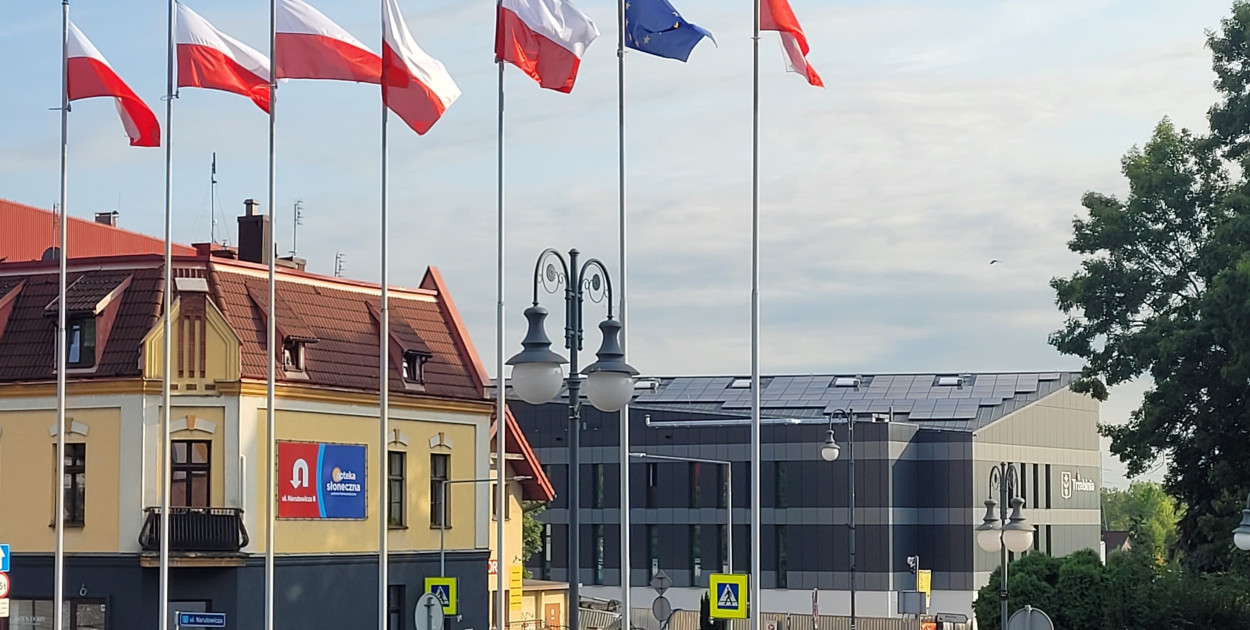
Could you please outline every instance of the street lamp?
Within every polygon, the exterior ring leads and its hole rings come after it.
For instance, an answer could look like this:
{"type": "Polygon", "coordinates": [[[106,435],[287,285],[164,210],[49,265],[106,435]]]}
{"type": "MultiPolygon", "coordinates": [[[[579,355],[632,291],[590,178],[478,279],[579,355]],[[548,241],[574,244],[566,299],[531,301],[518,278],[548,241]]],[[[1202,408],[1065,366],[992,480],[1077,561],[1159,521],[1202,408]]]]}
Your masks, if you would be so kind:
{"type": "Polygon", "coordinates": [[[854,421],[853,414],[847,410],[835,409],[828,413],[829,422],[826,440],[820,449],[820,457],[827,462],[831,462],[837,459],[841,449],[834,438],[834,417],[844,418],[848,426],[849,488],[850,515],[849,520],[849,557],[850,579],[850,630],[855,630],[857,626],[856,605],[856,539],[855,488],[854,421]]]}
{"type": "Polygon", "coordinates": [[[579,628],[580,536],[579,494],[580,446],[580,392],[584,373],[586,382],[586,394],[593,406],[603,412],[617,412],[632,399],[634,378],[639,372],[626,363],[619,340],[622,324],[613,318],[611,284],[606,266],[597,259],[588,259],[579,267],[577,249],[570,250],[568,262],[556,249],[546,249],[539,256],[535,265],[533,303],[525,311],[528,327],[522,351],[506,362],[513,367],[511,381],[513,389],[523,400],[533,405],[543,404],[555,399],[563,385],[568,388],[569,426],[568,484],[569,516],[568,541],[569,594],[568,627],[575,630],[579,628]],[[583,305],[588,296],[593,303],[606,301],[607,318],[598,325],[604,337],[597,354],[597,361],[579,371],[578,355],[583,341],[583,305]],[[565,314],[564,345],[571,353],[568,361],[550,349],[551,343],[543,326],[549,311],[539,305],[539,286],[554,294],[563,284],[565,314]],[[563,378],[562,363],[570,364],[568,378],[563,378]]]}
{"type": "MultiPolygon", "coordinates": [[[[698,458],[660,455],[643,452],[632,452],[628,455],[636,458],[711,464],[724,466],[726,473],[725,479],[726,493],[726,558],[730,573],[733,573],[733,536],[732,532],[733,522],[732,465],[731,461],[698,458]]],[[[628,576],[629,568],[625,567],[622,572],[628,576]]]]}
{"type": "Polygon", "coordinates": [[[1250,495],[1247,495],[1246,508],[1242,510],[1243,517],[1240,524],[1233,532],[1233,542],[1238,549],[1245,551],[1250,551],[1250,495]]]}
{"type": "Polygon", "coordinates": [[[1001,463],[990,469],[989,498],[985,501],[986,511],[982,524],[975,529],[977,543],[983,549],[990,552],[1000,552],[1001,579],[999,597],[1001,604],[1001,627],[1006,630],[1008,621],[1008,570],[1007,551],[1019,553],[1032,547],[1035,528],[1027,522],[1022,513],[1024,501],[1018,469],[1014,464],[1001,463]],[[1007,510],[1008,503],[1011,507],[1010,516],[1007,510]],[[993,498],[997,491],[999,501],[993,498]]]}

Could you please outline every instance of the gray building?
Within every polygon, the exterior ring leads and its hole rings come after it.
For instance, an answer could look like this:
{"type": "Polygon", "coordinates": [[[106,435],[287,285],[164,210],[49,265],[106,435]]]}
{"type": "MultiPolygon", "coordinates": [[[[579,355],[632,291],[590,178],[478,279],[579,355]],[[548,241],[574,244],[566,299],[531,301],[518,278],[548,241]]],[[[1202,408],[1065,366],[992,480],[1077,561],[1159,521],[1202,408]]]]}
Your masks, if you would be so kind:
{"type": "MultiPolygon", "coordinates": [[[[842,456],[830,463],[820,457],[831,410],[846,410],[855,417],[857,605],[860,616],[896,615],[898,591],[916,588],[906,558],[920,556],[920,568],[932,571],[931,611],[970,614],[972,600],[1000,559],[976,546],[974,530],[984,516],[991,467],[1001,462],[1014,463],[1020,471],[1027,520],[1038,528],[1032,552],[1061,556],[1082,548],[1100,548],[1098,402],[1069,389],[1075,373],[921,374],[771,376],[762,378],[761,550],[750,550],[749,379],[741,377],[675,377],[641,381],[630,414],[631,452],[732,461],[733,571],[748,573],[752,553],[761,554],[763,611],[810,613],[815,589],[822,614],[848,614],[850,599],[847,422],[837,417],[834,428],[842,456]]],[[[631,576],[636,606],[645,606],[655,595],[646,586],[653,570],[662,569],[675,580],[667,596],[677,608],[696,609],[710,573],[727,570],[725,465],[631,459],[631,576]]],[[[605,414],[583,404],[580,469],[581,579],[585,596],[620,598],[618,414],[605,414]]],[[[567,401],[532,406],[517,400],[511,406],[557,489],[557,500],[545,511],[546,551],[529,559],[535,577],[567,581],[567,401]]]]}

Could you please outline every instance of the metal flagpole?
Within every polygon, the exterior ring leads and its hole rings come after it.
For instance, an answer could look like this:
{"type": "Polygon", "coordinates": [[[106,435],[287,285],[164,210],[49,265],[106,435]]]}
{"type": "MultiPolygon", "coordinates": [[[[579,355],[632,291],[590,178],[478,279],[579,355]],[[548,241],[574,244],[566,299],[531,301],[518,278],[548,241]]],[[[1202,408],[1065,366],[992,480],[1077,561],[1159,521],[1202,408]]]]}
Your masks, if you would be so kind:
{"type": "MultiPolygon", "coordinates": [[[[496,549],[496,630],[506,630],[506,621],[505,574],[509,569],[510,563],[506,562],[505,553],[504,516],[506,508],[502,484],[505,477],[506,449],[506,386],[505,375],[504,324],[505,294],[504,285],[505,228],[504,179],[504,78],[505,61],[498,57],[498,82],[497,231],[497,335],[496,339],[497,361],[496,414],[497,430],[496,477],[501,488],[495,497],[497,514],[496,549]]],[[[502,3],[497,2],[497,19],[502,3]]]]}
{"type": "MultiPolygon", "coordinates": [[[[620,340],[623,350],[627,347],[627,266],[626,168],[625,129],[625,39],[626,25],[625,8],[626,0],[618,0],[618,165],[620,282],[619,287],[620,294],[619,317],[622,325],[620,340]]],[[[629,408],[628,404],[621,409],[619,421],[620,461],[620,557],[622,630],[632,629],[631,618],[630,509],[629,493],[630,489],[630,461],[629,408]]]]}
{"type": "Polygon", "coordinates": [[[56,455],[57,459],[57,473],[53,487],[62,486],[55,494],[54,612],[54,630],[65,630],[64,617],[62,608],[64,573],[64,491],[63,487],[65,448],[66,388],[67,351],[66,342],[67,307],[66,303],[67,277],[67,216],[66,209],[67,187],[67,139],[69,104],[68,89],[69,0],[62,0],[63,23],[62,36],[61,131],[60,178],[60,192],[58,316],[56,340],[57,413],[56,417],[57,435],[56,455]]]}
{"type": "Polygon", "coordinates": [[[163,317],[162,372],[162,392],[160,467],[160,523],[159,630],[167,630],[169,623],[169,601],[170,521],[172,474],[171,460],[172,454],[171,428],[172,330],[172,190],[173,175],[172,158],[172,115],[176,86],[175,31],[176,9],[174,0],[170,0],[168,8],[167,77],[165,140],[165,231],[162,311],[163,317]]]}
{"type": "Polygon", "coordinates": [[[387,435],[389,424],[389,295],[388,225],[389,221],[388,156],[388,108],[383,101],[381,121],[381,263],[379,375],[379,477],[380,481],[378,563],[378,630],[387,630],[388,612],[388,532],[389,524],[386,513],[389,502],[389,486],[386,469],[387,435]]]}
{"type": "Polygon", "coordinates": [[[759,248],[759,51],[760,29],[760,0],[754,0],[753,47],[752,182],[752,275],[751,308],[751,381],[752,403],[750,461],[751,465],[751,533],[749,553],[751,560],[748,603],[751,630],[760,630],[761,524],[761,460],[760,360],[759,248]]]}
{"type": "Polygon", "coordinates": [[[262,252],[267,252],[268,274],[268,302],[266,344],[267,361],[266,406],[266,511],[265,574],[264,580],[265,604],[264,630],[273,630],[275,621],[275,587],[276,567],[275,534],[277,499],[275,472],[277,466],[276,413],[276,401],[275,390],[277,354],[276,307],[276,267],[272,231],[274,223],[276,199],[276,147],[275,140],[277,93],[278,82],[276,78],[276,32],[277,0],[270,0],[270,86],[268,180],[267,216],[268,220],[268,230],[261,229],[264,240],[262,252]]]}

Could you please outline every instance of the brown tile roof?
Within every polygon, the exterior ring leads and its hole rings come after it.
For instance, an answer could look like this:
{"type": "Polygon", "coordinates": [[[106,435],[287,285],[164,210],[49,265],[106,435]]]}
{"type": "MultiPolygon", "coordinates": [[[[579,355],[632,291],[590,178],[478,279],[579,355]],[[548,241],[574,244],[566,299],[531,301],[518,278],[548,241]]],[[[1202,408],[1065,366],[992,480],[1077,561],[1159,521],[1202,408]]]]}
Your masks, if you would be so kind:
{"type": "MultiPolygon", "coordinates": [[[[0,282],[26,281],[17,296],[0,340],[0,381],[34,381],[55,379],[55,309],[49,314],[45,308],[58,297],[58,275],[52,265],[27,275],[2,277],[0,282]]],[[[162,279],[160,268],[149,269],[73,271],[67,275],[67,283],[83,282],[83,286],[108,286],[115,288],[130,276],[131,284],[118,296],[117,315],[105,346],[97,349],[98,357],[96,368],[90,374],[94,377],[119,377],[140,375],[139,361],[142,339],[155,323],[160,306],[162,279]]]]}
{"type": "MultiPolygon", "coordinates": [[[[53,212],[0,198],[0,225],[5,226],[0,232],[0,261],[16,262],[41,260],[45,251],[59,244],[59,230],[53,212]]],[[[118,228],[70,216],[67,228],[67,248],[70,258],[152,253],[164,253],[164,240],[118,228]]],[[[174,243],[172,247],[174,256],[191,256],[197,253],[191,246],[174,243]]]]}
{"type": "MultiPolygon", "coordinates": [[[[310,335],[318,341],[305,347],[304,378],[285,379],[290,381],[352,390],[377,391],[379,329],[369,304],[380,300],[377,288],[347,282],[336,288],[334,280],[284,271],[278,276],[277,296],[279,324],[284,321],[283,309],[292,309],[304,326],[289,324],[298,336],[310,335]]],[[[439,397],[482,400],[485,393],[475,376],[475,358],[466,358],[439,301],[447,296],[427,291],[395,291],[391,293],[390,313],[393,336],[402,340],[416,336],[433,357],[425,365],[425,394],[439,397]],[[410,332],[397,335],[396,331],[406,328],[410,332]]],[[[265,342],[265,314],[252,295],[267,296],[267,279],[236,264],[211,263],[211,277],[214,299],[243,343],[242,369],[244,378],[264,380],[266,375],[265,342]]],[[[402,356],[391,352],[391,390],[396,393],[406,392],[400,371],[402,356]]]]}
{"type": "MultiPolygon", "coordinates": [[[[95,313],[101,301],[130,278],[130,273],[98,273],[84,273],[72,280],[67,278],[66,299],[68,314],[89,313],[95,313]]],[[[56,315],[59,310],[59,297],[54,294],[53,299],[44,309],[45,314],[56,315]]]]}

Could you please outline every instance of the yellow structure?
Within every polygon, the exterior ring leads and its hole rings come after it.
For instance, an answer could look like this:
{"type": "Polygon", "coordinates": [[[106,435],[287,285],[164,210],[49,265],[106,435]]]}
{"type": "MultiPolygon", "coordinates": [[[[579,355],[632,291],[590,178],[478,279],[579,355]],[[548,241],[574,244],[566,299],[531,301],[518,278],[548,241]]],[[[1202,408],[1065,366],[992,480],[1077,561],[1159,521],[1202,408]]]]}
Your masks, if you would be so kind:
{"type": "MultiPolygon", "coordinates": [[[[390,419],[386,448],[379,446],[378,401],[379,287],[284,267],[279,274],[276,305],[278,377],[276,415],[278,462],[267,449],[265,392],[267,295],[265,267],[204,250],[200,256],[175,258],[172,323],[171,490],[171,589],[184,611],[217,610],[241,620],[237,627],[260,627],[264,543],[269,509],[276,505],[277,612],[289,627],[354,627],[376,616],[379,518],[389,522],[390,599],[395,618],[411,619],[411,606],[425,589],[424,578],[437,575],[440,536],[446,541],[448,574],[459,578],[459,627],[488,628],[486,579],[493,532],[489,484],[448,484],[447,522],[443,522],[439,482],[490,477],[493,408],[486,373],[437,269],[429,269],[418,288],[390,290],[390,419]],[[321,469],[319,459],[283,459],[286,449],[363,456],[359,471],[346,464],[321,469]],[[278,488],[266,487],[266,471],[275,469],[278,488]],[[391,501],[379,502],[384,483],[390,488],[391,501]]],[[[157,602],[144,587],[159,559],[163,317],[161,313],[162,259],[141,255],[69,261],[66,473],[58,485],[55,471],[55,383],[53,343],[57,308],[56,262],[0,264],[0,540],[13,548],[14,604],[34,620],[53,592],[50,581],[24,577],[49,573],[56,491],[66,495],[66,547],[74,582],[72,616],[102,613],[115,628],[154,627],[157,602]]],[[[522,492],[551,499],[551,486],[514,422],[508,433],[531,480],[509,486],[518,533],[522,492]]],[[[508,553],[520,550],[520,537],[509,530],[508,553]]]]}

